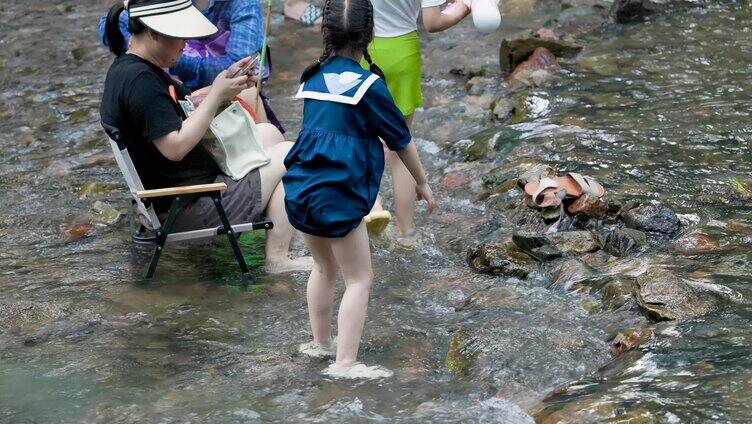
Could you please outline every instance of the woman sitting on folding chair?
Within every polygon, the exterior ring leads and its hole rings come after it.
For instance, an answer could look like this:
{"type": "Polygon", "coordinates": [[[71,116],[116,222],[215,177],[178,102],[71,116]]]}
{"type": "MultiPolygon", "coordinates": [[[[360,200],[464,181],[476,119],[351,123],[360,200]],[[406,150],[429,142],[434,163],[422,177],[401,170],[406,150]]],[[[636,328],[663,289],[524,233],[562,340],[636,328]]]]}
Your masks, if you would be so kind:
{"type": "MultiPolygon", "coordinates": [[[[264,215],[275,224],[268,233],[266,247],[267,272],[282,272],[310,269],[312,265],[310,258],[289,259],[288,251],[293,232],[284,207],[284,190],[280,181],[285,171],[283,160],[292,144],[284,141],[278,129],[270,124],[258,124],[259,136],[271,161],[236,181],[223,174],[206,149],[199,143],[207,132],[221,104],[225,104],[256,83],[256,76],[248,74],[230,77],[247,67],[252,58],[242,59],[218,75],[205,98],[187,119],[176,99],[183,99],[191,93],[162,70],[174,66],[181,56],[186,40],[210,36],[218,30],[189,0],[132,0],[113,6],[108,15],[106,29],[110,50],[117,56],[107,74],[100,112],[103,125],[118,129],[145,188],[150,189],[222,182],[228,186],[222,194],[222,202],[231,224],[259,221],[264,215]],[[131,39],[127,47],[118,25],[118,18],[123,10],[129,11],[131,39]]],[[[210,198],[200,198],[184,208],[174,220],[173,231],[183,231],[221,225],[214,203],[210,198]]],[[[158,214],[165,214],[170,205],[154,199],[153,206],[158,214]]]]}

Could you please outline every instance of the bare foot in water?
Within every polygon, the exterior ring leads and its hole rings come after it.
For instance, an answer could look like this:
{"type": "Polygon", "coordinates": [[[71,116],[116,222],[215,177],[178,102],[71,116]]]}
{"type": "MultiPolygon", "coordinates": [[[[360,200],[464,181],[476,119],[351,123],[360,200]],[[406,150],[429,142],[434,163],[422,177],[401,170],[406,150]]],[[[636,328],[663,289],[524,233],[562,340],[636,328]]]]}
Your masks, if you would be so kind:
{"type": "Polygon", "coordinates": [[[359,380],[357,379],[366,380],[388,378],[392,377],[394,373],[386,368],[378,365],[372,366],[367,366],[361,363],[356,363],[344,366],[333,363],[327,368],[321,371],[323,375],[336,379],[359,380]]]}
{"type": "Polygon", "coordinates": [[[293,259],[289,259],[277,262],[267,262],[265,269],[266,273],[271,274],[279,274],[291,272],[308,271],[312,270],[314,262],[312,256],[306,256],[293,259]]]}

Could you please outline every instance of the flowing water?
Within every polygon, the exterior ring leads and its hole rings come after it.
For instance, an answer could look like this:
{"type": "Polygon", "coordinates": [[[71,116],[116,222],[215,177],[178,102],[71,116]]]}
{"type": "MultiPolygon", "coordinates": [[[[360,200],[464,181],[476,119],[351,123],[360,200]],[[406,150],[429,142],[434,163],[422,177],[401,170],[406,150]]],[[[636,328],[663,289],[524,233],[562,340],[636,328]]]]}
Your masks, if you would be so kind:
{"type": "MultiPolygon", "coordinates": [[[[162,259],[157,280],[146,285],[140,281],[149,252],[131,246],[125,217],[112,226],[98,225],[95,236],[69,245],[61,241],[59,225],[88,220],[96,200],[125,211],[125,191],[98,124],[97,110],[104,72],[111,59],[95,40],[96,17],[106,9],[103,1],[8,1],[0,5],[0,142],[0,387],[0,422],[377,422],[527,422],[520,409],[494,395],[494,387],[449,371],[444,358],[455,329],[503,322],[509,339],[495,347],[520,352],[497,366],[528,392],[523,407],[538,400],[538,412],[590,409],[594,420],[629,412],[649,414],[660,422],[747,422],[752,420],[751,341],[752,208],[732,188],[731,180],[751,176],[752,15],[746,2],[721,2],[678,9],[644,24],[607,27],[585,36],[584,59],[564,65],[560,77],[549,86],[521,93],[528,114],[511,127],[520,143],[491,161],[459,165],[447,142],[494,126],[465,100],[464,82],[447,71],[469,51],[484,49],[493,53],[471,59],[495,71],[497,35],[475,40],[468,25],[427,41],[426,109],[418,113],[415,132],[435,183],[446,169],[480,172],[511,160],[534,160],[594,175],[616,196],[661,201],[676,208],[686,222],[720,239],[723,249],[706,255],[660,257],[669,267],[709,279],[726,295],[716,310],[704,318],[657,326],[655,340],[594,373],[608,358],[608,342],[615,328],[637,317],[587,310],[588,295],[545,290],[545,284],[475,275],[466,267],[462,251],[476,239],[507,231],[488,205],[469,192],[440,190],[442,211],[430,219],[421,218],[423,242],[414,250],[396,249],[387,242],[374,243],[376,278],[361,356],[366,363],[380,363],[396,371],[392,380],[346,383],[324,379],[318,372],[327,365],[298,356],[297,345],[309,340],[303,275],[257,277],[258,286],[240,285],[232,262],[213,259],[227,247],[170,248],[162,259]],[[504,307],[492,313],[462,307],[470,294],[489,289],[506,291],[504,307]],[[546,349],[555,334],[582,347],[580,355],[561,357],[546,349]],[[86,197],[80,189],[93,181],[101,184],[86,197]],[[574,380],[578,381],[547,396],[553,388],[574,380]]],[[[299,70],[318,54],[317,35],[275,18],[275,81],[269,89],[291,137],[299,124],[300,105],[291,100],[299,70]]]]}

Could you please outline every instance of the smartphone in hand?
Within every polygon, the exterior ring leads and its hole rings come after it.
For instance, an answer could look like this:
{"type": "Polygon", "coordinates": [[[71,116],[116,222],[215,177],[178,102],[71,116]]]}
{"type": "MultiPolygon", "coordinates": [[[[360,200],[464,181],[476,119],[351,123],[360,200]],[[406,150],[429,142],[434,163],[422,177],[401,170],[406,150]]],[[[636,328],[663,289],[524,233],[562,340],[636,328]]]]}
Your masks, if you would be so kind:
{"type": "Polygon", "coordinates": [[[252,70],[257,64],[259,61],[259,57],[258,55],[251,59],[244,67],[240,69],[234,74],[229,78],[234,78],[238,77],[242,75],[250,75],[252,70]]]}

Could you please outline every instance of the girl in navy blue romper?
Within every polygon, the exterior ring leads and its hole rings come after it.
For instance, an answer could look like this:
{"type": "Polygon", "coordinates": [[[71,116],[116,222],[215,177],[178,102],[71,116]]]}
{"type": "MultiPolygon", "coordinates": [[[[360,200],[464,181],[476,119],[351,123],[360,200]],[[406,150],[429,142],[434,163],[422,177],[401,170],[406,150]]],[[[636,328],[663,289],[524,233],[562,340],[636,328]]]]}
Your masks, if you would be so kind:
{"type": "Polygon", "coordinates": [[[359,66],[360,57],[371,63],[366,49],[373,37],[373,10],[369,0],[326,0],[322,28],[324,39],[324,52],[319,60],[304,71],[297,97],[304,99],[303,127],[295,144],[285,159],[287,172],[283,179],[285,191],[285,204],[291,224],[301,231],[316,263],[308,281],[307,296],[313,341],[300,346],[301,352],[316,356],[326,356],[335,353],[331,324],[334,288],[338,272],[342,271],[346,287],[339,310],[336,362],[324,371],[327,375],[346,378],[388,377],[392,373],[381,367],[368,367],[356,362],[373,276],[367,232],[363,220],[375,203],[384,167],[384,154],[380,140],[397,153],[417,182],[416,196],[428,202],[430,212],[434,206],[434,200],[404,117],[393,101],[378,67],[372,63],[370,73],[359,66]]]}

